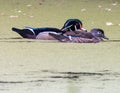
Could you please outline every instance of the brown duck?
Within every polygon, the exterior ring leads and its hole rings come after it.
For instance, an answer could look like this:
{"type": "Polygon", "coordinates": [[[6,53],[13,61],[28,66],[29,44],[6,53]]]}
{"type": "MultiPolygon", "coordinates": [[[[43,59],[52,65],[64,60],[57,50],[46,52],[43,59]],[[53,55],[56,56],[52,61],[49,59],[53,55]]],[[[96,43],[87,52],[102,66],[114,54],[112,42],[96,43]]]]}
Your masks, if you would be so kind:
{"type": "Polygon", "coordinates": [[[78,43],[96,43],[100,42],[104,39],[107,39],[108,41],[108,39],[105,35],[103,30],[98,28],[95,28],[93,29],[89,32],[76,31],[72,32],[74,31],[69,31],[62,35],[54,34],[55,33],[50,33],[48,34],[52,36],[61,42],[65,42],[78,43]]]}

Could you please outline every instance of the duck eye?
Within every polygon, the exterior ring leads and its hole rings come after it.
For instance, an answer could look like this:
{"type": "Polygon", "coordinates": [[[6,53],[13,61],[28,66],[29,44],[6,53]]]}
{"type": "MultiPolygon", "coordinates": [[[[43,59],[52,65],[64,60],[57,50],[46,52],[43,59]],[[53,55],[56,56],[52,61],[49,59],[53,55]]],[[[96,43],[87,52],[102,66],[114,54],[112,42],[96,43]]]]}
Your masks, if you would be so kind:
{"type": "Polygon", "coordinates": [[[97,32],[97,34],[101,34],[101,32],[97,32]]]}

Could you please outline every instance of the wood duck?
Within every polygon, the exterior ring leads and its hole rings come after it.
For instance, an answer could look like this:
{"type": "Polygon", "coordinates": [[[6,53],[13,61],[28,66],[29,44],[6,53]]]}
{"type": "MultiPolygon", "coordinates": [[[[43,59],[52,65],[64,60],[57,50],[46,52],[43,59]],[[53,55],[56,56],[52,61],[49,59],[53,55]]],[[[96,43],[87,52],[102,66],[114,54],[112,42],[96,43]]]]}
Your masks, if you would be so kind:
{"type": "Polygon", "coordinates": [[[42,28],[35,28],[27,27],[23,29],[14,28],[14,26],[12,29],[13,31],[18,33],[18,34],[24,38],[32,39],[36,39],[47,40],[54,40],[54,37],[52,37],[47,33],[61,34],[65,33],[59,29],[55,28],[46,27],[42,28]]]}
{"type": "Polygon", "coordinates": [[[84,31],[88,31],[87,30],[83,28],[83,23],[78,19],[68,19],[64,24],[64,26],[60,29],[63,31],[82,31],[80,30],[84,31]]]}
{"type": "Polygon", "coordinates": [[[18,33],[18,34],[24,38],[33,39],[49,40],[54,40],[55,38],[48,34],[50,33],[59,34],[57,35],[62,34],[63,34],[67,32],[68,31],[75,31],[76,29],[76,31],[84,29],[82,27],[82,22],[80,20],[76,19],[68,19],[65,23],[63,27],[61,28],[63,29],[54,28],[50,27],[36,28],[28,27],[21,29],[13,27],[12,29],[13,31],[18,33]]]}
{"type": "Polygon", "coordinates": [[[70,32],[67,32],[63,35],[57,35],[53,33],[49,33],[49,34],[61,42],[65,42],[80,43],[97,43],[102,41],[102,39],[107,39],[108,41],[108,39],[105,35],[103,30],[98,28],[94,28],[93,30],[92,28],[90,32],[82,32],[78,31],[72,32],[74,31],[70,32]]]}

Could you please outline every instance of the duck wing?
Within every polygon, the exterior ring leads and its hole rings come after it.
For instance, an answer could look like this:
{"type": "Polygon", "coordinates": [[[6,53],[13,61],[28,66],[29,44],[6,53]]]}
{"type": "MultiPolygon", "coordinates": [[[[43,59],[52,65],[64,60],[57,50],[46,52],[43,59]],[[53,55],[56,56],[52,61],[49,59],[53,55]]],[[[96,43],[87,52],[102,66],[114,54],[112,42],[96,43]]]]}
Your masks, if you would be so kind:
{"type": "Polygon", "coordinates": [[[53,32],[60,33],[64,33],[64,32],[57,28],[47,27],[37,28],[27,27],[24,29],[28,29],[33,30],[36,36],[40,33],[45,32],[53,32]]]}
{"type": "Polygon", "coordinates": [[[68,32],[64,33],[64,35],[69,36],[76,37],[85,38],[92,39],[94,36],[89,32],[77,31],[66,31],[68,32]]]}
{"type": "Polygon", "coordinates": [[[55,38],[55,39],[60,41],[61,42],[66,42],[70,40],[69,37],[65,36],[61,34],[59,34],[49,33],[49,35],[55,38]]]}

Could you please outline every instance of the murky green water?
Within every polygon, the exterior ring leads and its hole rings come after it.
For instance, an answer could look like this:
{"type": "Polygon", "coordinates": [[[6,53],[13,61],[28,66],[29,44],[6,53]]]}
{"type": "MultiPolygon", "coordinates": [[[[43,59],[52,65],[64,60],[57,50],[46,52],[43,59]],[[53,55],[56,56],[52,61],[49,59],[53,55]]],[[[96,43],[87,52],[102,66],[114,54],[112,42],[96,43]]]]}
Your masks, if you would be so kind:
{"type": "Polygon", "coordinates": [[[105,70],[98,72],[93,73],[85,72],[60,72],[44,70],[40,70],[42,71],[30,71],[26,73],[9,74],[5,74],[4,77],[5,78],[9,78],[13,77],[18,79],[19,77],[19,80],[7,81],[0,81],[1,84],[0,89],[1,93],[21,93],[33,93],[37,92],[46,93],[66,93],[84,93],[88,92],[93,93],[104,93],[108,92],[112,93],[114,92],[118,92],[120,91],[119,86],[120,82],[120,74],[118,73],[113,73],[109,71],[105,70]],[[21,80],[21,78],[24,78],[24,80],[21,80]]]}
{"type": "Polygon", "coordinates": [[[0,93],[34,93],[38,92],[43,93],[100,93],[120,93],[120,58],[119,59],[120,52],[120,21],[119,23],[120,15],[120,4],[119,0],[95,0],[91,1],[87,0],[51,0],[51,2],[48,0],[31,0],[27,1],[23,0],[20,1],[16,0],[11,0],[7,1],[3,0],[0,0],[0,20],[1,20],[0,24],[1,28],[0,35],[0,93]],[[15,26],[16,27],[32,26],[33,27],[41,27],[48,26],[61,28],[67,18],[78,18],[82,20],[85,27],[89,30],[95,27],[99,27],[105,30],[106,36],[110,37],[110,40],[96,44],[84,44],[64,43],[60,43],[56,41],[47,41],[33,40],[23,39],[15,33],[11,31],[11,27],[15,26]]]}
{"type": "Polygon", "coordinates": [[[1,53],[0,58],[0,92],[3,93],[33,93],[37,92],[46,93],[84,93],[88,92],[93,93],[104,93],[109,92],[111,93],[120,91],[119,85],[120,83],[120,68],[119,70],[120,64],[119,55],[120,51],[119,42],[105,42],[97,44],[70,44],[64,43],[66,44],[49,41],[37,41],[33,40],[15,39],[10,39],[6,40],[1,40],[0,53],[1,53]],[[113,49],[113,46],[116,46],[116,49],[113,49]]]}

